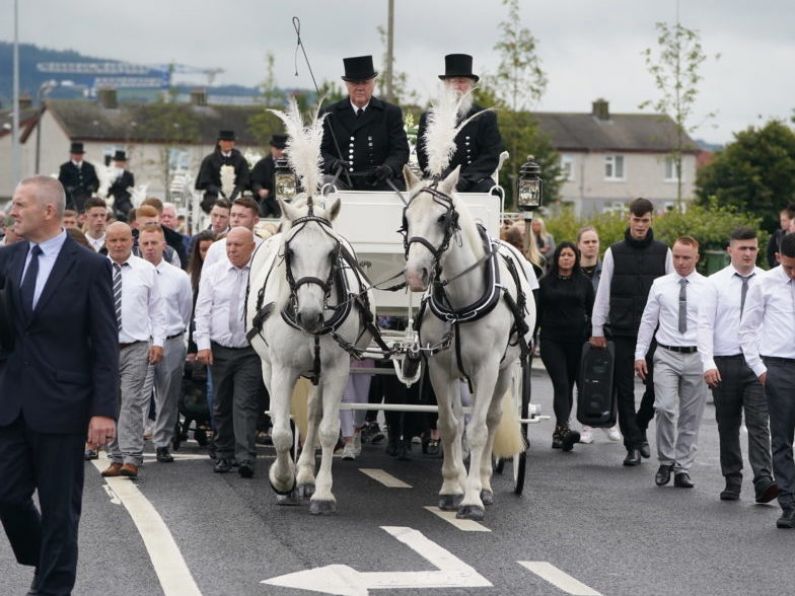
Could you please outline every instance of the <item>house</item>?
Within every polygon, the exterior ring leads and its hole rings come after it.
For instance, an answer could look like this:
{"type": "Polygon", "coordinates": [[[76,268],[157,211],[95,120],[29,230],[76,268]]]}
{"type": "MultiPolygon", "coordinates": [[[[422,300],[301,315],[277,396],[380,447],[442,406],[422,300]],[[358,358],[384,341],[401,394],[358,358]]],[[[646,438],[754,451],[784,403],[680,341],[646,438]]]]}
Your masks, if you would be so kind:
{"type": "MultiPolygon", "coordinates": [[[[677,146],[678,129],[674,121],[666,115],[652,114],[611,114],[607,100],[600,99],[593,102],[591,113],[534,112],[540,128],[560,155],[563,181],[561,188],[561,202],[573,206],[577,215],[585,217],[595,213],[625,209],[628,201],[640,196],[650,199],[659,210],[674,208],[677,198],[678,177],[672,153],[677,146]]],[[[696,144],[686,133],[682,133],[682,150],[681,195],[684,201],[693,198],[698,148],[696,144]]]]}

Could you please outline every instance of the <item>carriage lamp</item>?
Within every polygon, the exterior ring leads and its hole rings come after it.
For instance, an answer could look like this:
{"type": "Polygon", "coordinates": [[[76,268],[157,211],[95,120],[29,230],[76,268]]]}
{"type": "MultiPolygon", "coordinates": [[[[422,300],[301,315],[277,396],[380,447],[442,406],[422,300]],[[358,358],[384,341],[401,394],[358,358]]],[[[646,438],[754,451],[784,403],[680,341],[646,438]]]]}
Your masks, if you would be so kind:
{"type": "Polygon", "coordinates": [[[274,164],[274,187],[276,196],[287,202],[291,202],[297,192],[297,182],[295,174],[290,167],[286,158],[278,158],[274,164]]]}
{"type": "Polygon", "coordinates": [[[520,167],[518,179],[517,208],[521,211],[532,217],[532,212],[540,207],[542,190],[541,167],[535,159],[533,155],[527,155],[527,161],[520,167]]]}

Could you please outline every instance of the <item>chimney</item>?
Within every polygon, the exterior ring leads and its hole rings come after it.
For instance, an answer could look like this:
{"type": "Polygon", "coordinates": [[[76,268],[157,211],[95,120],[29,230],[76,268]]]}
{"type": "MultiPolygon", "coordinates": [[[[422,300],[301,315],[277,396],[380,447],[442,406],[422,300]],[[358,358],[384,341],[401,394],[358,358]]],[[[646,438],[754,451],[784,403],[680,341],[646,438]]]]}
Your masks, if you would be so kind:
{"type": "Polygon", "coordinates": [[[19,97],[19,107],[20,111],[30,109],[33,105],[33,101],[32,97],[28,94],[24,94],[19,97]]]}
{"type": "Polygon", "coordinates": [[[600,98],[592,102],[592,114],[596,119],[606,121],[610,120],[609,108],[609,104],[607,100],[600,98]]]}
{"type": "Polygon", "coordinates": [[[195,88],[190,91],[190,104],[196,106],[207,106],[207,96],[206,89],[202,88],[195,88]]]}
{"type": "Polygon", "coordinates": [[[98,102],[104,109],[114,109],[118,108],[117,90],[114,88],[108,87],[98,88],[97,93],[98,102]]]}

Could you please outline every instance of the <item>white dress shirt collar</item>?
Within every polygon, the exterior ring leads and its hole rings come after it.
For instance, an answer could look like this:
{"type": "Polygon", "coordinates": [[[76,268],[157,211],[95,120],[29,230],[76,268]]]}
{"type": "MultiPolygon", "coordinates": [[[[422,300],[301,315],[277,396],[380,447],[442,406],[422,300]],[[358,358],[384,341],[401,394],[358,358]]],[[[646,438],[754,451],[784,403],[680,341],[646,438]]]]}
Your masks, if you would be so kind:
{"type": "Polygon", "coordinates": [[[362,110],[363,114],[366,110],[369,106],[369,102],[363,106],[362,107],[356,106],[351,100],[350,104],[353,110],[354,114],[356,114],[358,110],[362,110]]]}

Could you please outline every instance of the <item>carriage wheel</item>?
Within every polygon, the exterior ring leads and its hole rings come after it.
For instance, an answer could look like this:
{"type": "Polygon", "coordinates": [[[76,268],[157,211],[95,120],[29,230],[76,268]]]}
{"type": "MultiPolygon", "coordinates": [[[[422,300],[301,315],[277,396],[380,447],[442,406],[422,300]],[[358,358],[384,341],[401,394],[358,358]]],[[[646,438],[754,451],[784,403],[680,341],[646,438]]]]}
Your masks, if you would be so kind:
{"type": "MultiPolygon", "coordinates": [[[[531,368],[529,363],[521,369],[520,383],[518,388],[520,397],[517,401],[518,403],[521,422],[521,430],[522,434],[529,447],[529,423],[525,421],[529,418],[529,409],[531,393],[531,378],[530,380],[531,368]]],[[[522,452],[513,458],[514,494],[521,495],[523,491],[526,473],[527,446],[522,452]]]]}

